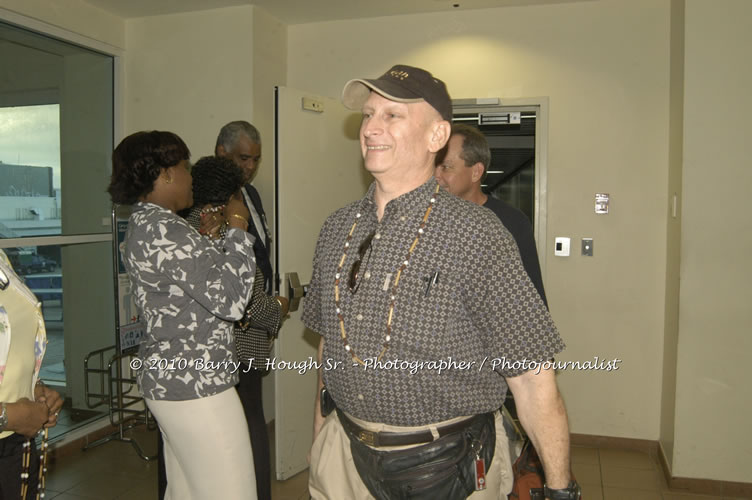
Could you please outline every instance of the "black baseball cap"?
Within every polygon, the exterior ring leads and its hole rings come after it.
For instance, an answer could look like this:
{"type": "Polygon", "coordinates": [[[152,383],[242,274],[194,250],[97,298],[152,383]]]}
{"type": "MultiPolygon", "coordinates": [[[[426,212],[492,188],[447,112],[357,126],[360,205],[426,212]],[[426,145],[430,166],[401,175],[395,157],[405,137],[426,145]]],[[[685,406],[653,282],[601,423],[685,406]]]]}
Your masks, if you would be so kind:
{"type": "Polygon", "coordinates": [[[342,94],[342,102],[348,109],[360,110],[372,90],[390,100],[407,103],[425,101],[437,110],[444,120],[451,122],[452,116],[452,103],[444,82],[436,78],[429,72],[420,68],[397,64],[377,79],[354,79],[347,82],[344,87],[342,94]]]}

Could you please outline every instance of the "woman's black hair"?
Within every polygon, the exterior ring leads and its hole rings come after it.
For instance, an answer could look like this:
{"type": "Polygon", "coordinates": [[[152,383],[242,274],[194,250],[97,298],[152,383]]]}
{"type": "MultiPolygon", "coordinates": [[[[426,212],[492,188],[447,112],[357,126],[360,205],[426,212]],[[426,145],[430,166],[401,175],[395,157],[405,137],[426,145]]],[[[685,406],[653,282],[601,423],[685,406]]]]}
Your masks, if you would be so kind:
{"type": "Polygon", "coordinates": [[[234,193],[238,191],[244,184],[244,171],[230,159],[213,156],[206,156],[197,161],[192,168],[194,206],[203,206],[207,204],[218,205],[226,203],[234,193]]]}
{"type": "Polygon", "coordinates": [[[113,169],[110,183],[107,189],[114,203],[123,204],[132,204],[152,191],[156,180],[163,169],[176,165],[182,161],[190,159],[190,151],[182,139],[172,132],[160,131],[138,132],[123,139],[113,152],[113,169]]]}

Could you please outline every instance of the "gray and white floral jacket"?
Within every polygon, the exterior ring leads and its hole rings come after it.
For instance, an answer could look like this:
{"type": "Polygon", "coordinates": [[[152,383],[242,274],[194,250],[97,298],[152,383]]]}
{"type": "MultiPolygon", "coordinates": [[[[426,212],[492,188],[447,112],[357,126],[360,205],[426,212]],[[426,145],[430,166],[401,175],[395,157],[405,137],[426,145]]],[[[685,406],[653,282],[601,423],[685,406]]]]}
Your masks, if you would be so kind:
{"type": "Polygon", "coordinates": [[[171,211],[150,203],[137,203],[130,218],[125,240],[124,259],[136,302],[146,327],[145,336],[140,345],[138,379],[141,392],[145,398],[156,400],[189,400],[218,394],[238,383],[237,363],[233,342],[233,322],[242,318],[252,293],[255,270],[253,247],[254,238],[245,231],[230,229],[221,247],[205,239],[183,219],[171,211]]]}

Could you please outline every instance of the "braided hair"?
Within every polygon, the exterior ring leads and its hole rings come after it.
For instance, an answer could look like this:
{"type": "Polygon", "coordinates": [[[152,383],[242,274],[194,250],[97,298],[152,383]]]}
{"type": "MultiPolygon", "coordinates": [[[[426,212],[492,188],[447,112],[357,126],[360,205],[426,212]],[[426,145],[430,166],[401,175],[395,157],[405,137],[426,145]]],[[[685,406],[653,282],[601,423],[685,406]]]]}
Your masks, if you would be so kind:
{"type": "Polygon", "coordinates": [[[207,204],[216,205],[225,204],[235,192],[239,190],[244,184],[244,172],[231,159],[212,156],[207,156],[200,158],[192,168],[194,206],[203,206],[207,204]]]}

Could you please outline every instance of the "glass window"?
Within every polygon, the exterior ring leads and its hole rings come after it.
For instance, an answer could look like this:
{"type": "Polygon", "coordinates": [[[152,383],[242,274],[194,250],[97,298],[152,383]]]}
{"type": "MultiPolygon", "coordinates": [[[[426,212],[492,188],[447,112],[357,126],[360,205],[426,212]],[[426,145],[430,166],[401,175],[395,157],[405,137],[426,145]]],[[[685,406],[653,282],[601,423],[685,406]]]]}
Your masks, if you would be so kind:
{"type": "Polygon", "coordinates": [[[17,272],[41,301],[48,337],[48,345],[41,371],[42,379],[57,389],[67,399],[53,437],[74,428],[97,414],[107,414],[107,405],[91,408],[84,381],[84,360],[89,353],[112,346],[115,340],[114,290],[110,220],[111,204],[105,190],[109,180],[113,135],[114,59],[110,56],[0,22],[0,202],[0,248],[4,249],[17,272]]]}
{"type": "Polygon", "coordinates": [[[57,104],[0,108],[0,195],[3,199],[0,205],[0,237],[9,238],[61,234],[60,177],[60,106],[57,104]]]}

